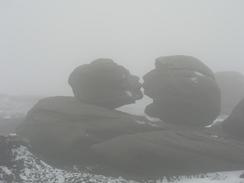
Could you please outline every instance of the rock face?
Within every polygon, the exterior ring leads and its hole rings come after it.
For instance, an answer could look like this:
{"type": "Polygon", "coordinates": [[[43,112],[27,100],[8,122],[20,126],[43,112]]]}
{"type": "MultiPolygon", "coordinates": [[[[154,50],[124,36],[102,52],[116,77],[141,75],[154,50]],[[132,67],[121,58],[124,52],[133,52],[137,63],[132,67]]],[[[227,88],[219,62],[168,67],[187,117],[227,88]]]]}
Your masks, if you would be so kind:
{"type": "Polygon", "coordinates": [[[222,125],[223,127],[224,132],[225,132],[230,136],[239,140],[244,141],[244,98],[234,109],[230,116],[224,121],[222,125]]]}
{"type": "Polygon", "coordinates": [[[153,99],[153,103],[147,106],[145,112],[150,116],[159,118],[164,121],[174,124],[178,124],[196,126],[204,126],[209,124],[216,119],[220,112],[221,98],[220,90],[215,80],[213,72],[204,64],[199,60],[193,57],[180,55],[175,56],[169,56],[156,59],[156,68],[144,76],[144,81],[143,88],[146,95],[153,99]]]}
{"type": "Polygon", "coordinates": [[[130,115],[120,112],[92,105],[82,103],[74,97],[52,97],[41,100],[37,103],[27,115],[25,122],[17,129],[17,134],[29,140],[33,150],[45,160],[59,166],[83,162],[81,164],[91,164],[94,159],[92,152],[90,151],[90,147],[95,144],[100,143],[118,136],[130,134],[147,131],[159,130],[159,127],[154,127],[146,123],[144,124],[140,124],[130,115]]]}
{"type": "Polygon", "coordinates": [[[222,106],[221,113],[224,114],[229,115],[237,104],[244,98],[244,75],[243,75],[240,73],[233,71],[227,71],[223,72],[219,72],[215,74],[216,80],[221,90],[222,100],[222,106]]]}
{"type": "Polygon", "coordinates": [[[110,59],[98,59],[87,65],[83,65],[75,69],[71,74],[69,79],[69,83],[73,90],[75,96],[82,102],[95,105],[100,106],[111,109],[114,109],[124,105],[133,103],[137,100],[142,98],[141,85],[137,76],[131,75],[129,71],[122,66],[118,65],[110,59]]]}
{"type": "Polygon", "coordinates": [[[138,176],[154,177],[162,174],[166,176],[195,174],[218,171],[227,171],[240,169],[244,169],[244,159],[243,155],[244,151],[244,146],[236,141],[224,140],[212,137],[210,137],[203,133],[195,131],[196,132],[181,130],[164,130],[164,131],[140,133],[133,135],[129,135],[118,137],[108,141],[93,146],[93,150],[99,154],[101,159],[107,164],[109,163],[114,169],[119,169],[124,172],[131,173],[138,176]]]}

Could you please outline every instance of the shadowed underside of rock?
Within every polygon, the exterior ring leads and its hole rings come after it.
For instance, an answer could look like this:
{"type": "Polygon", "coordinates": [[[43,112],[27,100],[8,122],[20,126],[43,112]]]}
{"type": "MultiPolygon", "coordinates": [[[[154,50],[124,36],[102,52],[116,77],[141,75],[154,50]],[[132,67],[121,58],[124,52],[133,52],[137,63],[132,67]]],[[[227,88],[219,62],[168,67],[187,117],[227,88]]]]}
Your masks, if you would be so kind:
{"type": "Polygon", "coordinates": [[[118,137],[100,144],[94,145],[93,149],[104,164],[108,164],[114,168],[135,176],[160,176],[164,175],[168,176],[175,175],[186,175],[195,174],[218,171],[235,170],[244,168],[244,159],[243,155],[244,151],[244,146],[238,142],[223,140],[212,138],[198,132],[174,131],[166,130],[163,131],[143,133],[132,135],[127,135],[122,137],[118,137]]]}
{"type": "Polygon", "coordinates": [[[220,109],[221,97],[220,90],[215,80],[213,72],[204,64],[196,58],[192,57],[179,55],[180,56],[175,56],[161,57],[156,60],[156,68],[144,76],[144,84],[143,82],[144,93],[148,96],[153,99],[153,103],[146,107],[145,112],[150,116],[159,118],[166,122],[177,124],[185,124],[199,126],[204,126],[210,124],[219,115],[220,109]]]}

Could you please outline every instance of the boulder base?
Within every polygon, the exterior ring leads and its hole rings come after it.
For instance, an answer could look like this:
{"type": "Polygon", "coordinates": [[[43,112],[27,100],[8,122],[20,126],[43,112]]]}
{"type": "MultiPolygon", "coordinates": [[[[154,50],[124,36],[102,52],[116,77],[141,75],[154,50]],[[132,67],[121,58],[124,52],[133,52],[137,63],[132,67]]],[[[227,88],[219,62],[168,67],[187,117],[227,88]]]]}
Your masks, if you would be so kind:
{"type": "Polygon", "coordinates": [[[29,140],[33,150],[39,154],[44,160],[52,161],[58,164],[71,164],[81,162],[85,164],[86,160],[89,164],[94,159],[90,150],[90,146],[100,143],[118,136],[148,131],[159,130],[159,127],[154,127],[147,123],[139,124],[137,120],[133,118],[133,116],[117,111],[82,103],[74,97],[53,97],[40,100],[27,115],[25,122],[17,128],[17,134],[29,140]]]}
{"type": "Polygon", "coordinates": [[[215,137],[210,137],[203,133],[195,131],[195,132],[176,130],[165,130],[163,131],[142,133],[133,135],[129,135],[118,137],[106,142],[95,145],[92,148],[98,155],[104,163],[129,174],[133,174],[137,176],[156,176],[189,175],[203,173],[236,170],[244,168],[244,159],[243,155],[244,151],[244,144],[240,144],[239,142],[214,138],[215,137]]]}

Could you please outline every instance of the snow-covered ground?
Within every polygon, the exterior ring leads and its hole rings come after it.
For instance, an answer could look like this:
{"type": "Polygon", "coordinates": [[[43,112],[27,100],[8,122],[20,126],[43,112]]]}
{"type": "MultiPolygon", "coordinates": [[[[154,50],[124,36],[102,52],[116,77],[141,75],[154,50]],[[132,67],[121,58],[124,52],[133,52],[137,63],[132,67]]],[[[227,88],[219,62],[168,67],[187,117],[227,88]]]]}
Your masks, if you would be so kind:
{"type": "Polygon", "coordinates": [[[244,171],[235,171],[231,172],[225,172],[213,173],[205,175],[194,176],[190,177],[183,177],[175,178],[175,181],[173,177],[171,181],[165,180],[159,180],[155,183],[244,183],[244,179],[241,178],[241,176],[244,172],[244,171]]]}

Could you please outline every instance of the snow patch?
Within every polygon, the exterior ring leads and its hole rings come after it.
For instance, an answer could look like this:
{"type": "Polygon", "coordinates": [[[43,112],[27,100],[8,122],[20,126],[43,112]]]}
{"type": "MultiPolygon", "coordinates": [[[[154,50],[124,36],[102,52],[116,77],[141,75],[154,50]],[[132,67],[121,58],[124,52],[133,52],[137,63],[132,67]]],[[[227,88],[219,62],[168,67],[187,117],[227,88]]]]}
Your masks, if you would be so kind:
{"type": "Polygon", "coordinates": [[[160,122],[162,121],[158,118],[151,117],[147,115],[145,115],[146,119],[150,120],[149,121],[156,122],[160,122]]]}
{"type": "Polygon", "coordinates": [[[126,94],[130,97],[134,96],[133,95],[131,91],[126,91],[126,94]]]}
{"type": "Polygon", "coordinates": [[[4,166],[0,167],[1,172],[5,173],[7,175],[11,175],[12,173],[13,172],[6,167],[2,167],[4,166]]]}
{"type": "Polygon", "coordinates": [[[192,77],[191,79],[194,83],[198,83],[198,78],[196,77],[192,77]]]}
{"type": "Polygon", "coordinates": [[[195,71],[194,74],[198,76],[204,77],[205,75],[203,73],[195,71]]]}

